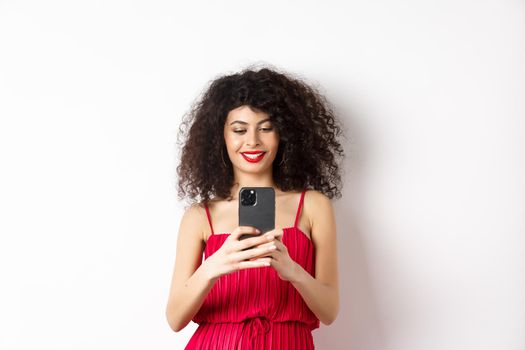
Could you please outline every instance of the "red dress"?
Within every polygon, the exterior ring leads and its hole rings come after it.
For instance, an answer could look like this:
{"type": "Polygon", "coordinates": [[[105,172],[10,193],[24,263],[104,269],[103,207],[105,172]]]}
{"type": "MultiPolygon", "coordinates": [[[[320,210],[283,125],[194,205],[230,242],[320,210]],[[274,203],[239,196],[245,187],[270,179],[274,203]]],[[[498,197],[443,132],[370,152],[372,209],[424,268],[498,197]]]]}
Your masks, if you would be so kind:
{"type": "MultiPolygon", "coordinates": [[[[290,350],[307,350],[314,349],[312,330],[319,328],[319,320],[306,304],[299,293],[291,283],[280,278],[274,268],[270,266],[255,268],[243,269],[220,277],[210,291],[193,320],[199,326],[184,349],[215,350],[271,350],[283,349],[290,350]]],[[[300,198],[294,226],[285,228],[282,240],[291,258],[299,264],[315,278],[315,251],[313,243],[297,226],[305,192],[303,191],[300,198]]],[[[214,234],[208,207],[205,206],[212,233],[207,242],[204,252],[206,259],[219,249],[230,233],[214,234]]]]}

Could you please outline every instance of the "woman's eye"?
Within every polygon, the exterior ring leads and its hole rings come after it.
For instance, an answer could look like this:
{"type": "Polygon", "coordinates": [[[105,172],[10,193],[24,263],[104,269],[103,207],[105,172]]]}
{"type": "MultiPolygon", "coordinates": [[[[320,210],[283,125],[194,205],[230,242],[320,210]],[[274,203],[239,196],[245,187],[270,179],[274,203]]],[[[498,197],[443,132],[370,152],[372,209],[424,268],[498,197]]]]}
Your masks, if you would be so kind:
{"type": "MultiPolygon", "coordinates": [[[[262,130],[266,132],[272,131],[274,129],[271,127],[269,128],[263,128],[259,129],[262,130]]],[[[232,132],[237,133],[243,133],[247,130],[240,129],[239,130],[235,130],[232,132]]]]}

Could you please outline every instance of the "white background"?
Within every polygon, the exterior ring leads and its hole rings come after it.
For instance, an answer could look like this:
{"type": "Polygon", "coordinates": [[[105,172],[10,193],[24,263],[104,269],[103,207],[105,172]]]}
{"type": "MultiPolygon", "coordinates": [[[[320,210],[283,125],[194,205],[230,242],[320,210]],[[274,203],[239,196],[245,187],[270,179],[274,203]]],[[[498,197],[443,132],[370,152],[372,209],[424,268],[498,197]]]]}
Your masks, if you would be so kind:
{"type": "Polygon", "coordinates": [[[342,307],[335,323],[313,331],[317,349],[396,350],[521,350],[525,348],[525,155],[525,3],[521,1],[264,1],[191,2],[159,1],[4,1],[0,1],[0,349],[183,349],[196,327],[193,323],[177,334],[170,330],[164,315],[174,259],[178,228],[184,205],[176,199],[177,130],[183,114],[211,79],[255,63],[267,63],[307,78],[345,111],[343,119],[350,141],[344,141],[348,156],[342,200],[333,201],[337,216],[342,307]]]}

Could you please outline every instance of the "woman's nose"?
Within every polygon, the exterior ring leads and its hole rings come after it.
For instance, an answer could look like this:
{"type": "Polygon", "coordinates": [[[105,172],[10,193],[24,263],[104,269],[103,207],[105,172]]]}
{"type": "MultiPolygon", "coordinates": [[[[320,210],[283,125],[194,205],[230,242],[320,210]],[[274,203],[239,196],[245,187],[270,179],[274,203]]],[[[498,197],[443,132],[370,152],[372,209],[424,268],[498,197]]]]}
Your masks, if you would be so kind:
{"type": "Polygon", "coordinates": [[[247,144],[253,147],[259,144],[259,140],[257,131],[255,130],[256,131],[247,132],[247,144]]]}

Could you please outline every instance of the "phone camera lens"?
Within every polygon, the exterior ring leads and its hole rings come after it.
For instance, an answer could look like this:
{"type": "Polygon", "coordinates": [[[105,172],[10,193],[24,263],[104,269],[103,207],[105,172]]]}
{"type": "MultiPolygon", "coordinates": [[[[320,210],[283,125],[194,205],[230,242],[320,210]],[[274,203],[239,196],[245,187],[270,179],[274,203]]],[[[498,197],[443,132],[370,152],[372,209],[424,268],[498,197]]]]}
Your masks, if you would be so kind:
{"type": "Polygon", "coordinates": [[[253,190],[242,190],[241,193],[240,200],[241,198],[241,205],[250,206],[251,206],[255,205],[256,201],[256,192],[253,190]]]}

